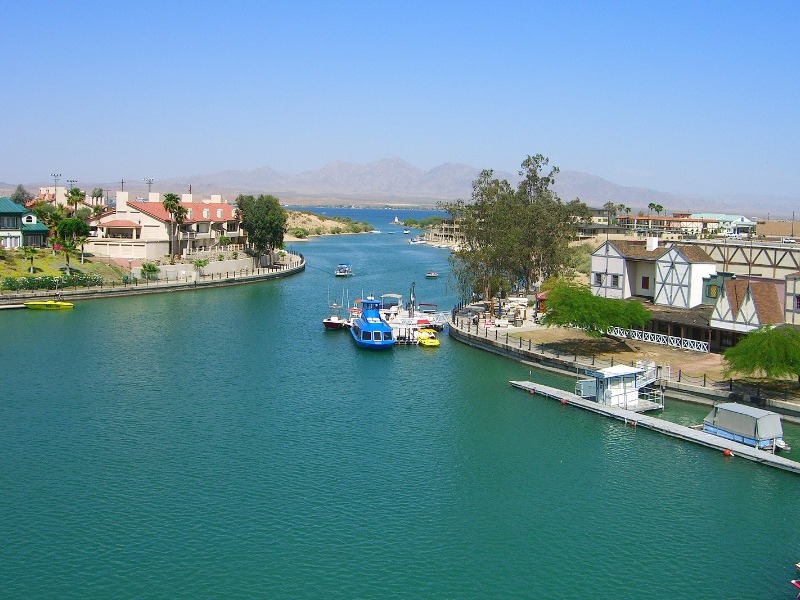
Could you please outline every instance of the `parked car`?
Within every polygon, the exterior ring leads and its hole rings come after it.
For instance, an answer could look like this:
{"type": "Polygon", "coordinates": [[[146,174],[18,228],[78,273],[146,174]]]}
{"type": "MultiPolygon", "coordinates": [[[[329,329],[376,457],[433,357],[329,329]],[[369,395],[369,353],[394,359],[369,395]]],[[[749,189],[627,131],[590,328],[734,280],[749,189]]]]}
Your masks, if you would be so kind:
{"type": "Polygon", "coordinates": [[[796,240],[794,238],[790,237],[785,237],[781,239],[782,243],[787,243],[792,244],[796,243],[796,240]]]}

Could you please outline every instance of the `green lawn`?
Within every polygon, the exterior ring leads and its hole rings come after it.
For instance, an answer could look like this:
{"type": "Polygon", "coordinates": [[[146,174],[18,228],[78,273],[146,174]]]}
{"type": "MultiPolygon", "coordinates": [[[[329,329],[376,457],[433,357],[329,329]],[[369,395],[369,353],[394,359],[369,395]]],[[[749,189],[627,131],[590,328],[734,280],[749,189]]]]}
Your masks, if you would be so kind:
{"type": "MultiPolygon", "coordinates": [[[[80,255],[70,257],[70,268],[73,273],[82,273],[87,275],[96,274],[102,276],[106,281],[119,280],[127,274],[127,270],[116,265],[109,265],[101,259],[86,255],[83,264],[80,263],[80,255]]],[[[34,271],[33,276],[59,276],[65,273],[66,261],[62,254],[53,255],[51,248],[40,249],[33,261],[34,271]]],[[[21,277],[30,276],[30,263],[19,250],[0,250],[0,278],[9,277],[21,277]]]]}

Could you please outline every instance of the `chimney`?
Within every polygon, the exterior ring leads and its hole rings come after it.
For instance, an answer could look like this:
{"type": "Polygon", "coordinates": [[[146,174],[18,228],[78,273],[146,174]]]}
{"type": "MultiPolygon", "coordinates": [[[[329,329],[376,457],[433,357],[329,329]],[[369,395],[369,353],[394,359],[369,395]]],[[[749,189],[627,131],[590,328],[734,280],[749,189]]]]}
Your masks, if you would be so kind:
{"type": "Polygon", "coordinates": [[[649,251],[653,251],[657,249],[659,244],[659,241],[657,237],[648,237],[646,240],[646,250],[649,251]]]}

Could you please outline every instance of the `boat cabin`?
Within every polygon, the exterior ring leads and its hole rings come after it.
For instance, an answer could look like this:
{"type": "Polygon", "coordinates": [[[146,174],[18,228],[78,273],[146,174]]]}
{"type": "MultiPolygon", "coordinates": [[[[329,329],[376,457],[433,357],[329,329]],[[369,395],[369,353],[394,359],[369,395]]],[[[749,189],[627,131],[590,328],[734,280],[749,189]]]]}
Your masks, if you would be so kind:
{"type": "Polygon", "coordinates": [[[736,403],[723,403],[715,406],[703,422],[703,431],[751,446],[762,448],[780,448],[782,444],[776,444],[777,440],[782,442],[783,434],[780,416],[776,413],[755,407],[736,403]]]}

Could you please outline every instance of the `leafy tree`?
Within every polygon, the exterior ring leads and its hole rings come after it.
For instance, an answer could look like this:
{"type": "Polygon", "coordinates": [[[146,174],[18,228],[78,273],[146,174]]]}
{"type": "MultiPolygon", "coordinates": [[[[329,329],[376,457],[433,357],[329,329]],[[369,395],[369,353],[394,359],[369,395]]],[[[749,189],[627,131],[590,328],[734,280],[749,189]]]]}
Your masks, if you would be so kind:
{"type": "Polygon", "coordinates": [[[86,221],[91,217],[93,213],[91,208],[87,206],[82,206],[73,212],[73,216],[82,220],[86,221]]]}
{"type": "Polygon", "coordinates": [[[82,219],[75,217],[70,217],[59,222],[57,226],[57,235],[60,241],[67,239],[75,241],[79,238],[88,236],[89,232],[89,226],[82,219]]]}
{"type": "Polygon", "coordinates": [[[556,326],[579,327],[592,337],[602,337],[611,327],[632,328],[641,328],[650,320],[650,312],[640,303],[634,300],[622,300],[606,298],[594,295],[588,286],[560,279],[554,279],[545,286],[549,291],[547,302],[548,310],[543,320],[544,325],[556,326]]]}
{"type": "Polygon", "coordinates": [[[242,227],[248,234],[248,241],[252,246],[257,258],[267,253],[271,264],[273,251],[283,246],[284,236],[287,230],[287,224],[288,214],[275,196],[261,194],[257,198],[247,195],[239,195],[236,201],[239,218],[241,219],[242,227]]]}
{"type": "Polygon", "coordinates": [[[32,275],[35,271],[33,262],[38,254],[38,249],[33,246],[23,246],[21,249],[25,259],[30,261],[30,268],[29,270],[32,275]]]}
{"type": "Polygon", "coordinates": [[[23,205],[33,198],[33,196],[27,192],[23,185],[19,184],[11,195],[10,199],[14,202],[18,204],[23,205]]]}
{"type": "Polygon", "coordinates": [[[781,378],[789,375],[796,376],[800,382],[800,331],[788,325],[761,327],[747,334],[734,346],[725,350],[722,355],[725,365],[725,374],[729,377],[734,371],[746,375],[762,375],[771,379],[781,378]]]}
{"type": "Polygon", "coordinates": [[[524,269],[524,281],[526,289],[532,289],[534,282],[547,280],[562,273],[567,259],[569,242],[577,236],[576,222],[582,218],[588,218],[588,208],[578,198],[565,204],[551,188],[560,169],[553,167],[548,173],[543,170],[550,164],[547,158],[540,154],[533,157],[529,156],[523,162],[520,174],[523,178],[518,187],[517,195],[525,209],[520,219],[514,218],[517,229],[521,227],[522,247],[524,254],[519,255],[524,269]]]}
{"type": "Polygon", "coordinates": [[[170,238],[169,243],[170,259],[170,263],[174,264],[175,260],[174,241],[176,241],[178,228],[183,225],[188,214],[188,209],[180,204],[180,200],[178,195],[174,193],[165,193],[162,204],[165,209],[170,215],[170,238]]]}
{"type": "Polygon", "coordinates": [[[90,197],[91,197],[93,201],[97,202],[98,200],[102,200],[103,196],[104,196],[103,189],[98,187],[95,187],[91,192],[90,197]]]}
{"type": "Polygon", "coordinates": [[[603,205],[607,212],[608,221],[608,225],[611,225],[614,218],[617,214],[618,209],[618,205],[610,200],[603,205]]]}
{"type": "Polygon", "coordinates": [[[67,217],[67,213],[63,206],[57,206],[44,202],[38,202],[33,205],[32,209],[38,220],[47,226],[52,231],[56,229],[59,222],[67,217]]]}
{"type": "Polygon", "coordinates": [[[151,262],[144,262],[140,268],[140,273],[142,277],[144,277],[146,281],[153,279],[157,279],[160,272],[159,267],[155,264],[151,262]]]}

